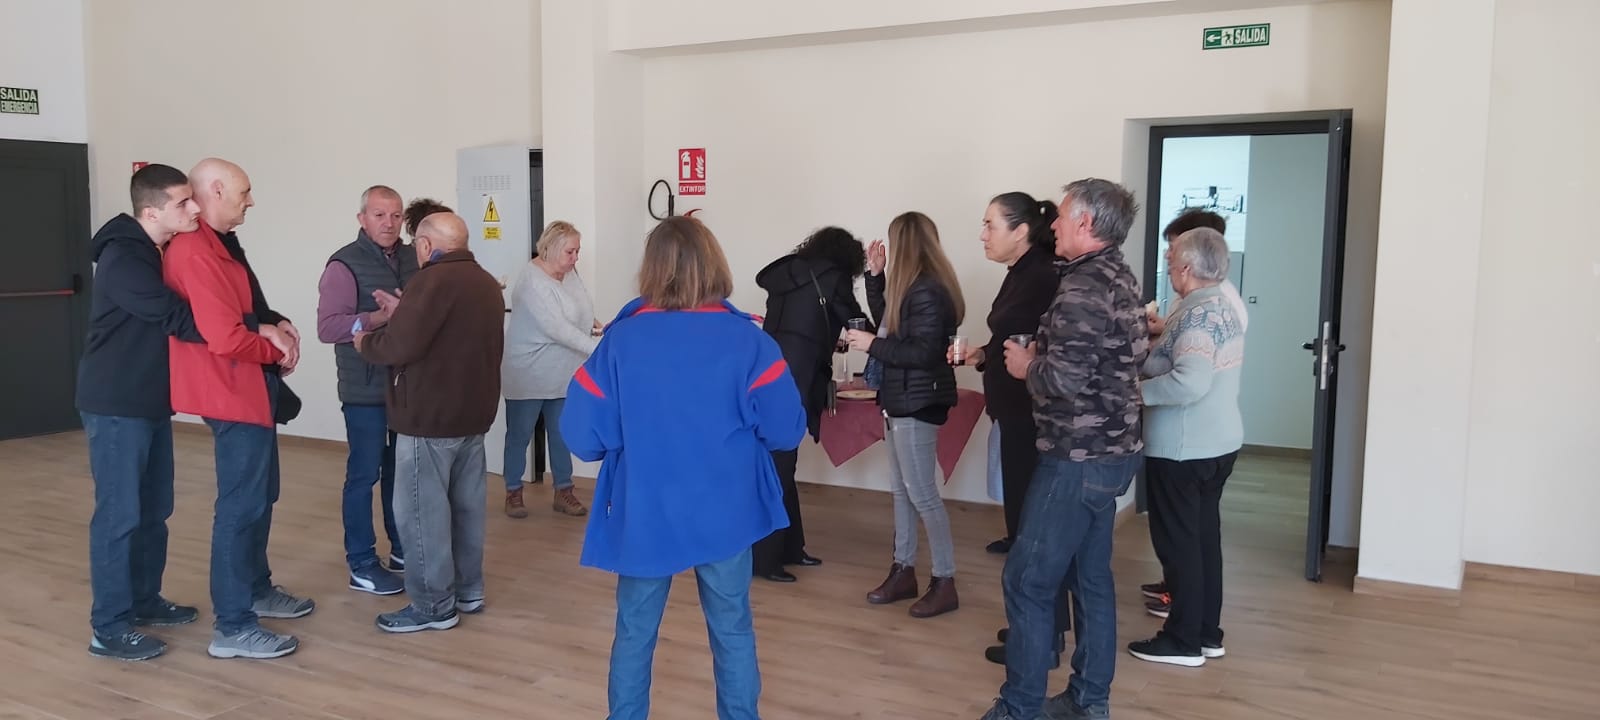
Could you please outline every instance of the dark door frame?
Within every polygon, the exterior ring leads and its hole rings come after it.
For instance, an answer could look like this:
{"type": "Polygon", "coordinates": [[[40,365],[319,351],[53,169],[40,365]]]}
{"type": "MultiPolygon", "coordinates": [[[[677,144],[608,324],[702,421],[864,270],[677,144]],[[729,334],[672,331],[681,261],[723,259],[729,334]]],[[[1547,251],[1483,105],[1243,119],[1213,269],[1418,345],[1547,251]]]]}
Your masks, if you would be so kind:
{"type": "MultiPolygon", "coordinates": [[[[1336,357],[1345,347],[1338,342],[1342,299],[1345,233],[1347,224],[1351,110],[1341,109],[1267,118],[1150,126],[1149,135],[1146,195],[1160,197],[1164,140],[1174,138],[1319,134],[1329,137],[1320,296],[1317,337],[1304,345],[1315,356],[1314,373],[1319,383],[1314,412],[1313,444],[1314,448],[1309,489],[1305,578],[1320,582],[1322,557],[1328,540],[1336,383],[1336,357]]],[[[1162,225],[1170,219],[1159,217],[1159,206],[1146,207],[1145,257],[1142,272],[1145,301],[1155,298],[1162,225]]],[[[1147,488],[1143,482],[1137,484],[1136,499],[1138,512],[1147,511],[1147,488]]]]}

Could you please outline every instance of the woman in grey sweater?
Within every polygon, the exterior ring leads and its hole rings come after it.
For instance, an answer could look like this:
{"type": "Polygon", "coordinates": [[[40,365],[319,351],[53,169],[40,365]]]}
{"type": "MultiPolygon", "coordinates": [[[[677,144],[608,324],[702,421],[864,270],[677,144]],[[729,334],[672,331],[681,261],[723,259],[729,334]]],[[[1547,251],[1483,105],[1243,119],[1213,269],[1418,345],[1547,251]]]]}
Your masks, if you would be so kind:
{"type": "Polygon", "coordinates": [[[1242,317],[1221,286],[1228,274],[1229,249],[1220,232],[1204,227],[1183,232],[1171,245],[1167,258],[1169,277],[1180,299],[1143,367],[1144,432],[1148,494],[1152,509],[1151,535],[1162,563],[1171,608],[1162,631],[1153,638],[1129,644],[1130,653],[1141,660],[1193,667],[1224,654],[1220,617],[1222,597],[1222,565],[1220,539],[1220,498],[1244,438],[1238,400],[1245,339],[1242,317]]]}
{"type": "Polygon", "coordinates": [[[574,495],[572,458],[560,434],[560,420],[570,379],[598,344],[599,323],[595,320],[592,302],[576,270],[581,241],[580,233],[568,222],[550,222],[536,243],[537,256],[524,267],[513,284],[512,307],[501,368],[507,420],[504,465],[506,489],[505,514],[520,519],[528,515],[522,496],[522,479],[537,418],[542,414],[545,423],[554,490],[553,511],[579,517],[588,511],[574,495]]]}

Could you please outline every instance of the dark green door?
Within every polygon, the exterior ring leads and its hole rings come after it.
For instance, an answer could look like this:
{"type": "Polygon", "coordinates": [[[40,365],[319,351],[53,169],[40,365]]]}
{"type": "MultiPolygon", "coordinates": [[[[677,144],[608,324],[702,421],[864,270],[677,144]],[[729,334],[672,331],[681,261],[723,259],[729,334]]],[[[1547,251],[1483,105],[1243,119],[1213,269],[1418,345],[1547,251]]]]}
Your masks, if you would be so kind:
{"type": "Polygon", "coordinates": [[[92,272],[87,250],[90,240],[87,149],[83,144],[0,140],[0,267],[0,332],[6,337],[0,348],[0,439],[65,431],[81,427],[74,405],[76,371],[86,329],[89,301],[87,289],[92,272]]]}

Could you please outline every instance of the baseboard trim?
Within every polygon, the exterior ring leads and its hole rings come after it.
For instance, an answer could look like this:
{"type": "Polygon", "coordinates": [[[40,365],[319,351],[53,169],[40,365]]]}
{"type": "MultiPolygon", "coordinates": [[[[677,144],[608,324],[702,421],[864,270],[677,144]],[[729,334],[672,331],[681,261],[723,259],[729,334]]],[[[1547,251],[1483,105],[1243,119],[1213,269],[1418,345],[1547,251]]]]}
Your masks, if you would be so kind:
{"type": "Polygon", "coordinates": [[[1398,600],[1428,602],[1453,607],[1460,607],[1460,590],[1368,578],[1357,575],[1354,581],[1354,593],[1364,595],[1398,600]]]}
{"type": "Polygon", "coordinates": [[[1469,580],[1485,581],[1600,594],[1600,576],[1471,562],[1466,562],[1465,578],[1469,580]]]}
{"type": "Polygon", "coordinates": [[[1311,449],[1306,449],[1259,445],[1244,445],[1241,449],[1240,454],[1266,457],[1270,457],[1309,461],[1312,457],[1311,449]]]}
{"type": "MultiPolygon", "coordinates": [[[[278,443],[280,447],[286,446],[320,450],[332,450],[340,452],[348,452],[348,445],[346,441],[334,440],[284,434],[280,432],[278,436],[278,443]]],[[[174,432],[179,433],[211,436],[210,428],[206,424],[176,420],[173,424],[174,432]]]]}
{"type": "Polygon", "coordinates": [[[1117,511],[1114,521],[1114,529],[1120,529],[1124,523],[1134,517],[1137,513],[1136,503],[1130,503],[1117,511]]]}

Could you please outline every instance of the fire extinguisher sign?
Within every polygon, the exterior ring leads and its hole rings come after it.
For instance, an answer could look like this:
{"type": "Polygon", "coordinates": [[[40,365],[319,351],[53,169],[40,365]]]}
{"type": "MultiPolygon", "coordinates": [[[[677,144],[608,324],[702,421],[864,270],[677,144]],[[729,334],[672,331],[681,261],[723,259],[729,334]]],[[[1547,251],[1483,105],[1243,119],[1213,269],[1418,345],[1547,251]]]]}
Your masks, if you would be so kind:
{"type": "Polygon", "coordinates": [[[678,194],[684,196],[702,196],[706,194],[706,150],[702,148],[686,148],[679,150],[677,159],[679,170],[678,194]]]}

